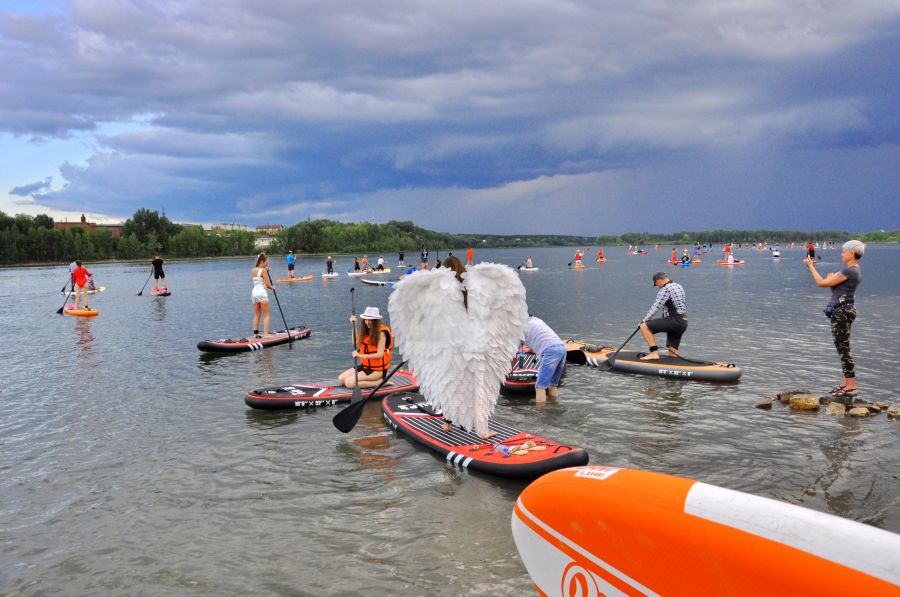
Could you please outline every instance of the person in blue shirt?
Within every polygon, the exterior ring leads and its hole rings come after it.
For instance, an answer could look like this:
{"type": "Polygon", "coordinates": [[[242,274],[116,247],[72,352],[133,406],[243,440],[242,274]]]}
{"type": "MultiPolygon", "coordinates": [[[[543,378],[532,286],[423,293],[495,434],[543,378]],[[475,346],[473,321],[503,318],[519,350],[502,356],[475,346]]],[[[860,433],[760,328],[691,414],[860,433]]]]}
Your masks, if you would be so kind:
{"type": "Polygon", "coordinates": [[[294,270],[295,268],[295,257],[291,249],[288,253],[287,257],[288,277],[293,279],[295,276],[294,270]]]}

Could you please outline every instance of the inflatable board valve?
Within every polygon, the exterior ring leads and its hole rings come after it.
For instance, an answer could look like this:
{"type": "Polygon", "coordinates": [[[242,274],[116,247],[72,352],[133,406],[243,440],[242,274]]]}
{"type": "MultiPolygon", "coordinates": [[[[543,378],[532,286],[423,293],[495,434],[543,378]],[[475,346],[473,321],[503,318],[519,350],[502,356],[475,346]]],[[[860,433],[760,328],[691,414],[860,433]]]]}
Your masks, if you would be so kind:
{"type": "Polygon", "coordinates": [[[704,594],[737,595],[858,595],[875,596],[900,594],[900,535],[824,513],[765,498],[665,474],[608,467],[575,467],[551,472],[529,485],[517,500],[512,517],[512,530],[517,549],[540,595],[691,595],[704,594]]]}

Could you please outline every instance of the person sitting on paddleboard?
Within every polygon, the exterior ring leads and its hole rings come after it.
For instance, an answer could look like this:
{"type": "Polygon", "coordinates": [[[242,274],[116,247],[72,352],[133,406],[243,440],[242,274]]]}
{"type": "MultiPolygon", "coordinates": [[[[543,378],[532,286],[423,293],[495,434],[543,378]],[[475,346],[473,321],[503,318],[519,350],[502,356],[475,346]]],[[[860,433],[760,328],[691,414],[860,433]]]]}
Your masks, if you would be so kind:
{"type": "Polygon", "coordinates": [[[156,253],[151,263],[151,268],[154,278],[154,283],[153,290],[157,290],[160,288],[159,284],[159,280],[162,279],[162,288],[167,288],[167,285],[163,266],[165,262],[158,253],[156,253]]]}
{"type": "Polygon", "coordinates": [[[255,338],[260,338],[259,331],[259,324],[260,316],[263,316],[263,324],[264,333],[262,337],[267,338],[271,336],[269,332],[270,318],[270,307],[266,288],[276,290],[271,282],[267,268],[268,264],[268,257],[264,252],[259,254],[255,266],[252,270],[253,289],[251,295],[252,304],[254,309],[253,328],[253,334],[255,338]]]}
{"type": "Polygon", "coordinates": [[[370,270],[369,265],[369,261],[367,255],[364,255],[360,263],[361,265],[361,269],[367,272],[371,271],[370,270]]]}
{"type": "MultiPolygon", "coordinates": [[[[382,318],[378,307],[367,307],[360,317],[360,321],[356,335],[357,349],[353,351],[352,356],[361,360],[356,367],[352,367],[339,375],[339,382],[348,389],[355,386],[358,371],[359,388],[374,387],[380,384],[390,366],[393,341],[392,333],[389,327],[381,322],[382,318]]],[[[351,314],[350,321],[352,325],[356,325],[357,317],[351,314]]]]}
{"type": "Polygon", "coordinates": [[[682,336],[687,327],[685,292],[682,286],[670,280],[667,274],[663,272],[657,272],[652,276],[654,286],[660,288],[655,301],[639,326],[643,336],[648,343],[649,353],[640,359],[644,360],[656,360],[660,358],[654,339],[654,334],[663,332],[667,333],[667,342],[668,356],[677,357],[682,336]],[[650,319],[659,309],[663,309],[661,318],[650,319]]]}
{"type": "Polygon", "coordinates": [[[833,396],[843,398],[842,403],[849,405],[858,394],[854,362],[850,347],[850,336],[851,326],[857,315],[855,304],[855,290],[862,279],[859,262],[865,252],[865,246],[860,240],[850,240],[842,245],[841,261],[846,265],[841,271],[829,274],[824,278],[816,271],[814,258],[808,255],[804,260],[817,286],[831,288],[832,296],[824,312],[831,321],[831,328],[834,343],[840,358],[843,377],[842,383],[830,390],[833,396]]]}
{"type": "Polygon", "coordinates": [[[558,386],[566,364],[566,348],[561,338],[542,320],[530,315],[527,328],[523,342],[539,357],[540,365],[535,387],[536,404],[543,404],[548,397],[554,400],[558,398],[558,386]]]}
{"type": "Polygon", "coordinates": [[[360,271],[361,267],[360,266],[360,262],[358,258],[359,257],[354,256],[354,260],[353,269],[355,271],[360,271]]]}
{"type": "Polygon", "coordinates": [[[334,260],[333,262],[332,256],[328,256],[328,257],[326,261],[326,273],[329,274],[333,274],[334,272],[334,260]]]}
{"type": "Polygon", "coordinates": [[[691,259],[688,253],[686,246],[683,250],[683,253],[681,258],[681,262],[682,264],[686,263],[690,263],[691,259]]]}
{"type": "Polygon", "coordinates": [[[290,250],[286,258],[287,262],[288,272],[288,278],[293,279],[295,276],[295,256],[292,250],[290,250]]]}
{"type": "Polygon", "coordinates": [[[381,271],[385,270],[384,265],[384,260],[383,256],[380,256],[377,261],[377,263],[376,270],[381,271]]]}
{"type": "Polygon", "coordinates": [[[83,308],[89,311],[88,300],[88,280],[92,275],[82,264],[82,260],[78,259],[75,261],[76,267],[72,273],[75,291],[75,309],[79,309],[81,304],[82,295],[84,302],[83,308]]]}

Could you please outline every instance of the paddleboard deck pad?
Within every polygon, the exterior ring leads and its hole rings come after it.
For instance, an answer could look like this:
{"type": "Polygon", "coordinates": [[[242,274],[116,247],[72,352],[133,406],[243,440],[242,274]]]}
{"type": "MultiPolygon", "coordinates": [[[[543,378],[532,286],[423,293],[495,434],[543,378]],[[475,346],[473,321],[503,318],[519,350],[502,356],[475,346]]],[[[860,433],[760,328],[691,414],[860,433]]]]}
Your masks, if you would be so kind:
{"type": "Polygon", "coordinates": [[[875,527],[779,501],[666,474],[601,466],[589,466],[556,471],[531,483],[518,497],[511,517],[512,535],[521,558],[540,595],[728,595],[732,596],[785,595],[897,595],[900,590],[900,569],[897,565],[900,536],[875,527]]]}
{"type": "Polygon", "coordinates": [[[586,464],[590,457],[584,449],[555,442],[515,428],[495,419],[490,419],[489,428],[498,433],[487,441],[455,425],[450,433],[442,430],[443,417],[429,408],[423,396],[417,393],[387,396],[382,402],[383,416],[389,427],[445,457],[448,465],[508,478],[533,478],[561,468],[586,464]],[[498,443],[512,450],[517,447],[522,448],[507,455],[495,447],[498,443]]]}
{"type": "MultiPolygon", "coordinates": [[[[299,408],[309,406],[327,406],[351,401],[353,390],[334,381],[317,383],[299,383],[291,385],[263,388],[246,393],[244,403],[253,408],[271,410],[299,408]]],[[[398,371],[375,394],[375,398],[402,392],[411,392],[418,390],[418,381],[411,371],[398,371]]],[[[363,396],[367,396],[373,388],[361,388],[363,396]]]]}
{"type": "Polygon", "coordinates": [[[259,350],[291,342],[291,336],[294,340],[306,338],[311,334],[310,328],[303,326],[290,327],[290,338],[284,330],[275,332],[268,338],[256,338],[252,339],[244,338],[234,339],[202,340],[196,345],[199,350],[207,352],[242,352],[259,350]]]}
{"type": "Polygon", "coordinates": [[[517,353],[512,362],[512,368],[501,383],[501,390],[506,393],[515,394],[534,394],[536,381],[539,371],[539,360],[537,355],[530,351],[524,353],[524,357],[521,353],[517,353]]]}
{"type": "Polygon", "coordinates": [[[156,289],[151,289],[151,290],[150,294],[154,296],[170,296],[171,292],[166,288],[160,288],[156,289]]]}
{"type": "Polygon", "coordinates": [[[741,377],[742,369],[734,364],[695,360],[678,357],[661,356],[659,360],[645,361],[640,359],[646,352],[621,351],[612,359],[607,358],[616,352],[614,347],[599,347],[571,340],[565,340],[567,362],[609,368],[616,371],[690,380],[717,382],[735,382],[741,377]]]}

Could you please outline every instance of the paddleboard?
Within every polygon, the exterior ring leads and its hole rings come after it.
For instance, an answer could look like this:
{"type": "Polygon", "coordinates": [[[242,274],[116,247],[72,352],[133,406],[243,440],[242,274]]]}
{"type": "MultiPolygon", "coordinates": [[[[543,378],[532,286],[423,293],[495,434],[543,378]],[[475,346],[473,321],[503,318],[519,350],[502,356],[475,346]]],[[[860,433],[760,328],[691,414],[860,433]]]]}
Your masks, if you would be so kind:
{"type": "MultiPolygon", "coordinates": [[[[299,383],[291,385],[262,388],[247,392],[245,396],[245,403],[252,408],[269,410],[331,405],[350,401],[354,391],[334,381],[317,383],[299,383]]],[[[419,383],[411,371],[398,371],[374,394],[377,398],[397,393],[416,391],[419,383]]],[[[368,396],[372,388],[361,388],[362,396],[368,396]]]]}
{"type": "Polygon", "coordinates": [[[322,278],[335,278],[339,277],[339,273],[335,272],[331,272],[333,273],[324,273],[322,274],[322,278]]]}
{"type": "Polygon", "coordinates": [[[680,262],[678,265],[682,267],[691,267],[691,262],[680,262]]]}
{"type": "Polygon", "coordinates": [[[578,364],[585,364],[597,367],[607,367],[616,371],[691,380],[718,382],[735,382],[741,377],[742,369],[734,364],[722,363],[664,356],[657,360],[645,361],[640,359],[646,352],[621,351],[612,359],[608,359],[616,350],[611,347],[599,347],[572,340],[565,340],[567,362],[578,364]]]}
{"type": "Polygon", "coordinates": [[[660,473],[610,467],[590,466],[558,470],[540,478],[524,489],[515,503],[511,524],[517,550],[540,595],[794,595],[875,596],[900,594],[900,535],[846,519],[767,498],[660,473]]]}
{"type": "Polygon", "coordinates": [[[396,431],[445,457],[447,465],[499,476],[515,478],[534,478],[556,469],[588,463],[589,455],[584,449],[558,443],[518,429],[494,419],[489,421],[489,428],[499,434],[487,441],[455,425],[450,433],[442,430],[442,417],[428,408],[424,397],[419,394],[388,395],[382,402],[382,410],[385,421],[396,431]],[[530,446],[515,453],[504,454],[506,450],[524,445],[530,446]]]}
{"type": "Polygon", "coordinates": [[[363,270],[348,270],[347,275],[353,277],[355,277],[367,275],[367,272],[363,270]]]}
{"type": "Polygon", "coordinates": [[[371,274],[375,274],[378,275],[390,273],[391,272],[391,268],[387,268],[380,270],[376,269],[372,269],[368,272],[371,274]]]}
{"type": "Polygon", "coordinates": [[[96,309],[89,309],[83,307],[76,309],[74,304],[70,303],[66,307],[63,312],[67,315],[82,317],[95,317],[99,315],[99,311],[96,309]]]}
{"type": "MultiPolygon", "coordinates": [[[[93,294],[106,291],[106,286],[101,286],[91,290],[86,290],[87,294],[93,294]]],[[[76,292],[69,290],[64,290],[59,293],[62,294],[70,294],[74,296],[76,292]]]]}
{"type": "Polygon", "coordinates": [[[780,252],[776,251],[773,251],[772,256],[773,259],[777,259],[781,258],[781,256],[780,252]]]}
{"type": "MultiPolygon", "coordinates": [[[[287,343],[291,340],[285,331],[278,331],[268,338],[258,338],[252,339],[244,338],[234,339],[202,340],[196,345],[199,350],[207,352],[242,352],[259,350],[287,343]]],[[[303,326],[290,327],[290,335],[294,340],[306,338],[311,334],[310,328],[303,326]]]]}
{"type": "Polygon", "coordinates": [[[582,263],[582,265],[575,265],[574,264],[573,269],[580,270],[585,269],[585,267],[582,263]]]}
{"type": "Polygon", "coordinates": [[[151,289],[150,294],[154,296],[170,296],[171,292],[166,288],[158,288],[156,289],[151,289]]]}
{"type": "Polygon", "coordinates": [[[729,263],[725,260],[716,260],[717,264],[724,266],[726,266],[743,265],[745,262],[742,260],[736,260],[732,263],[729,263]]]}
{"type": "Polygon", "coordinates": [[[595,261],[598,263],[605,263],[607,261],[606,258],[600,258],[595,261]]]}
{"type": "Polygon", "coordinates": [[[363,278],[361,281],[364,284],[372,286],[380,286],[393,287],[396,282],[388,280],[371,280],[363,278]]]}
{"type": "Polygon", "coordinates": [[[518,271],[524,271],[529,272],[538,271],[541,269],[538,267],[532,267],[530,268],[526,267],[522,267],[518,269],[520,270],[518,271]]]}
{"type": "Polygon", "coordinates": [[[310,281],[314,279],[314,275],[306,275],[301,277],[293,278],[279,279],[275,281],[278,283],[290,283],[310,281]]]}
{"type": "Polygon", "coordinates": [[[513,358],[511,370],[506,375],[504,379],[501,383],[501,390],[506,393],[515,394],[534,394],[536,381],[539,371],[539,357],[530,351],[520,352],[513,358]]]}

